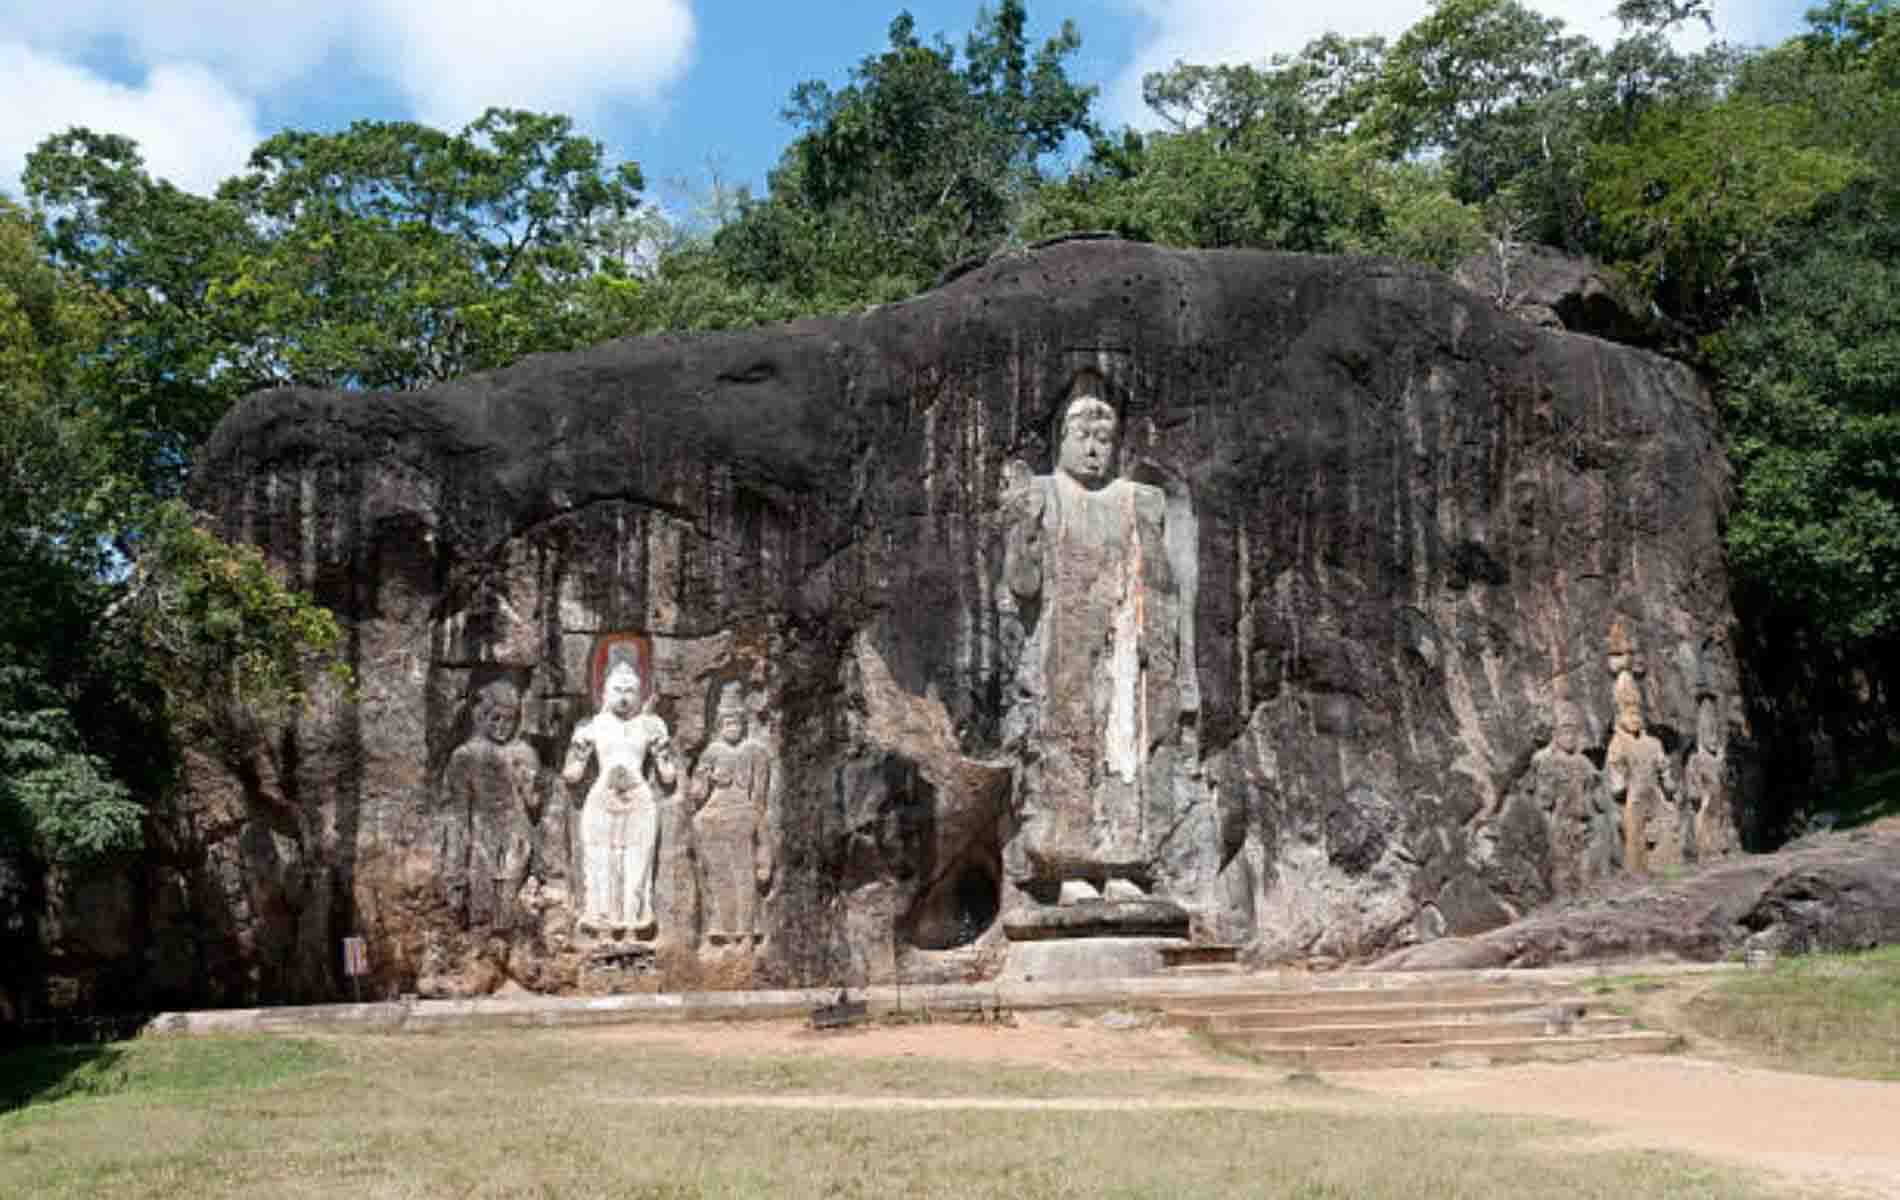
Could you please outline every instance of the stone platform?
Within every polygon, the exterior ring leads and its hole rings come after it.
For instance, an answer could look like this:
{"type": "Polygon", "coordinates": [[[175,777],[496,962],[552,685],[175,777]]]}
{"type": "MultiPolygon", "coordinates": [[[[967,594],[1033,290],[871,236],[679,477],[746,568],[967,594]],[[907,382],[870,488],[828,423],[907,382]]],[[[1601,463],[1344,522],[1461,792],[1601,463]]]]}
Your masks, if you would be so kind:
{"type": "MultiPolygon", "coordinates": [[[[1635,972],[1663,976],[1732,972],[1747,969],[1735,965],[1623,962],[1601,966],[1518,970],[1312,973],[1290,970],[1215,976],[1188,975],[1053,982],[1000,980],[988,983],[850,989],[850,998],[865,1002],[872,1017],[927,1010],[934,1013],[1014,1011],[1137,1009],[1165,1012],[1182,1024],[1195,1024],[1190,1012],[1206,1017],[1272,1009],[1419,1003],[1422,990],[1437,994],[1439,1003],[1462,1003],[1473,996],[1454,989],[1527,988],[1543,999],[1603,978],[1635,972]]],[[[837,1001],[837,987],[811,989],[561,997],[521,994],[480,998],[169,1012],[153,1017],[141,1034],[187,1036],[277,1032],[424,1032],[449,1029],[543,1027],[737,1020],[806,1020],[816,1007],[837,1001]]]]}
{"type": "Polygon", "coordinates": [[[1190,915],[1179,905],[1166,899],[1147,898],[1139,900],[1091,900],[1073,904],[1041,905],[1010,910],[1003,915],[1004,935],[1013,943],[1067,939],[1109,938],[1120,939],[1145,938],[1187,941],[1190,915]]]}
{"type": "Polygon", "coordinates": [[[1180,905],[1165,899],[1148,897],[1124,900],[1096,899],[1064,904],[1024,906],[1004,913],[1002,925],[1010,946],[1002,977],[1006,980],[1024,982],[1128,978],[1157,975],[1167,969],[1171,958],[1189,949],[1189,915],[1180,905]]]}

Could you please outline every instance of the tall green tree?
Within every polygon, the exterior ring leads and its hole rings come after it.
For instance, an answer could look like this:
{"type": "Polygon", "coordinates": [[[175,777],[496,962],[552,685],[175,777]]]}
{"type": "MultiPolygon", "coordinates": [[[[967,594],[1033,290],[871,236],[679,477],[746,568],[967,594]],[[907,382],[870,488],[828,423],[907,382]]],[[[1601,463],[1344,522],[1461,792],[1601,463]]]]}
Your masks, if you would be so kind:
{"type": "Polygon", "coordinates": [[[155,492],[141,476],[141,431],[120,428],[109,354],[131,317],[131,305],[77,271],[47,257],[35,216],[0,198],[0,844],[0,848],[44,862],[72,862],[132,848],[140,841],[145,805],[168,786],[167,717],[201,726],[236,705],[282,709],[302,700],[316,662],[337,644],[339,632],[333,618],[272,576],[255,550],[227,545],[196,527],[181,504],[155,492]]]}
{"type": "Polygon", "coordinates": [[[1559,109],[1546,102],[1570,88],[1591,49],[1586,39],[1567,34],[1561,20],[1541,15],[1517,0],[1437,0],[1430,13],[1396,39],[1385,59],[1371,121],[1391,153],[1404,157],[1432,152],[1444,156],[1458,198],[1479,203],[1491,197],[1538,159],[1546,131],[1559,109]]]}
{"type": "Polygon", "coordinates": [[[111,539],[119,519],[136,494],[115,471],[114,429],[84,401],[85,356],[117,318],[117,308],[102,292],[46,261],[38,242],[38,224],[30,214],[0,197],[0,847],[46,859],[70,859],[124,848],[137,842],[141,810],[105,759],[82,739],[72,713],[91,671],[83,648],[110,595],[111,539]]]}
{"type": "Polygon", "coordinates": [[[1644,117],[1632,142],[1598,147],[1590,198],[1603,223],[1606,243],[1616,257],[1634,265],[1643,284],[1675,316],[1706,332],[1721,326],[1736,306],[1760,295],[1760,272],[1824,201],[1838,194],[1865,171],[1863,162],[1849,151],[1815,145],[1813,116],[1805,107],[1737,97],[1703,109],[1659,109],[1644,117]]]}
{"type": "Polygon", "coordinates": [[[409,122],[358,122],[339,134],[283,132],[256,148],[247,170],[204,198],[149,175],[135,144],[122,136],[79,129],[48,139],[28,158],[26,194],[53,215],[48,238],[56,261],[117,300],[124,314],[91,362],[111,380],[94,392],[102,413],[142,453],[142,478],[158,493],[176,493],[192,453],[236,396],[285,384],[407,390],[514,360],[529,351],[575,347],[603,335],[581,298],[596,273],[615,270],[610,239],[639,203],[638,165],[608,161],[599,143],[576,134],[567,118],[496,108],[453,135],[409,122]]]}
{"type": "Polygon", "coordinates": [[[1434,163],[1391,158],[1369,122],[1384,69],[1385,45],[1377,38],[1349,39],[1329,34],[1291,55],[1278,55],[1264,64],[1208,67],[1186,64],[1144,78],[1144,97],[1169,128],[1146,134],[1126,129],[1119,138],[1097,138],[1089,161],[1062,181],[1042,188],[1024,223],[1024,232],[1039,237],[1073,229],[1107,229],[1132,238],[1171,245],[1389,254],[1449,267],[1481,246],[1479,211],[1451,196],[1449,174],[1434,163]]]}
{"type": "Polygon", "coordinates": [[[1748,287],[1706,344],[1720,382],[1739,494],[1727,536],[1738,575],[1766,618],[1799,621],[1839,646],[1900,636],[1900,327],[1900,69],[1900,10],[1889,0],[1838,0],[1808,13],[1809,31],[1746,64],[1731,102],[1796,124],[1781,145],[1762,151],[1765,200],[1743,206],[1756,227],[1775,221],[1746,263],[1748,287]],[[1830,178],[1802,168],[1817,159],[1834,165],[1830,178]]]}
{"type": "Polygon", "coordinates": [[[784,115],[800,132],[770,179],[770,193],[717,235],[716,248],[733,281],[778,285],[819,307],[848,305],[915,292],[947,266],[1004,243],[1025,201],[1043,179],[1047,162],[1071,138],[1095,132],[1088,112],[1096,89],[1071,81],[1066,65],[1081,43],[1070,22],[1036,48],[1027,37],[1028,15],[1022,0],[1005,0],[994,10],[981,10],[960,54],[947,40],[922,41],[908,12],[892,20],[887,50],[863,59],[842,87],[811,80],[795,88],[784,115]]]}

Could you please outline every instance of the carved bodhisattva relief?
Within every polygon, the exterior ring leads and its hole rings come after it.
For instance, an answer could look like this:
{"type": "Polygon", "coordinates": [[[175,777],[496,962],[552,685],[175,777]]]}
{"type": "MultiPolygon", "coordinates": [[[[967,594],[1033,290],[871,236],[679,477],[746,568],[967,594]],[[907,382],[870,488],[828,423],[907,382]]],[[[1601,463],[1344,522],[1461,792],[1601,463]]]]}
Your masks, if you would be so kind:
{"type": "Polygon", "coordinates": [[[1619,856],[1616,819],[1604,791],[1600,772],[1584,751],[1591,744],[1585,716],[1575,703],[1565,700],[1557,703],[1551,743],[1534,753],[1531,762],[1532,787],[1540,810],[1548,816],[1550,833],[1551,882],[1556,894],[1569,895],[1612,873],[1619,856]]]}
{"type": "Polygon", "coordinates": [[[661,793],[674,785],[678,772],[668,728],[649,703],[641,706],[642,683],[638,669],[624,660],[613,667],[605,681],[600,712],[574,729],[562,776],[571,787],[580,784],[592,759],[598,770],[581,804],[579,828],[582,865],[582,931],[649,937],[657,930],[653,904],[655,859],[659,840],[661,793]]]}
{"type": "Polygon", "coordinates": [[[1694,841],[1698,858],[1707,859],[1732,853],[1740,849],[1730,787],[1725,737],[1715,695],[1703,694],[1698,699],[1697,740],[1685,768],[1684,797],[1693,812],[1694,841]]]}
{"type": "Polygon", "coordinates": [[[530,867],[534,823],[540,815],[539,761],[532,747],[519,737],[520,696],[512,682],[496,681],[481,689],[476,698],[472,733],[450,756],[443,776],[434,847],[440,885],[463,928],[507,924],[530,867]]]}
{"type": "Polygon", "coordinates": [[[1647,732],[1642,690],[1633,670],[1626,666],[1618,671],[1614,687],[1615,729],[1606,753],[1605,772],[1609,793],[1621,807],[1624,869],[1638,871],[1679,864],[1684,860],[1682,826],[1675,772],[1661,740],[1647,732]]]}
{"type": "Polygon", "coordinates": [[[1004,578],[1026,630],[1005,737],[1023,763],[1017,790],[1021,828],[1006,850],[1005,871],[1020,888],[1056,892],[1063,902],[1140,899],[1150,884],[1158,809],[1170,801],[1172,759],[1198,706],[1193,653],[1192,543],[1170,531],[1170,500],[1161,488],[1116,476],[1119,416],[1103,398],[1100,377],[1084,372],[1064,413],[1056,471],[1033,477],[1020,461],[1009,464],[1001,503],[1005,526],[1004,578]]]}
{"type": "Polygon", "coordinates": [[[731,682],[721,689],[716,710],[716,735],[701,753],[692,775],[689,794],[694,810],[694,839],[700,856],[702,896],[708,918],[707,940],[715,944],[749,944],[756,941],[758,898],[769,886],[773,870],[768,817],[775,775],[773,755],[760,737],[748,735],[748,713],[741,685],[731,682]]]}

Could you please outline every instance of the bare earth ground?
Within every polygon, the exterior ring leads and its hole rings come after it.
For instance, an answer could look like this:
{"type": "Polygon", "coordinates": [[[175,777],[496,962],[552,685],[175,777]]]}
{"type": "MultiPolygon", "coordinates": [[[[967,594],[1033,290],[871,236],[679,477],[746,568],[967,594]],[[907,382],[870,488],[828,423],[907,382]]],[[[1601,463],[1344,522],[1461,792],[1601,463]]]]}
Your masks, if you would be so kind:
{"type": "MultiPolygon", "coordinates": [[[[844,1095],[653,1096],[639,1103],[816,1108],[1007,1108],[1330,1107],[1369,1114],[1482,1113],[1574,1119],[1601,1129],[1598,1135],[1552,1142],[1552,1151],[1639,1148],[1675,1151],[1774,1173],[1796,1188],[1849,1196],[1900,1197],[1900,1084],[1809,1076],[1748,1066],[1722,1047],[1698,1043],[1689,1054],[1555,1064],[1341,1073],[1296,1094],[1155,1093],[1097,1100],[1002,1097],[910,1098],[844,1095]]],[[[1016,1027],[946,1023],[875,1027],[819,1034],[788,1023],[599,1029],[579,1035],[623,1048],[633,1042],[706,1055],[938,1061],[1031,1067],[1052,1073],[1130,1070],[1267,1082],[1272,1073],[1241,1060],[1218,1057],[1184,1031],[1161,1027],[1110,1029],[1093,1020],[1066,1027],[1053,1019],[1026,1019],[1016,1027]]]]}

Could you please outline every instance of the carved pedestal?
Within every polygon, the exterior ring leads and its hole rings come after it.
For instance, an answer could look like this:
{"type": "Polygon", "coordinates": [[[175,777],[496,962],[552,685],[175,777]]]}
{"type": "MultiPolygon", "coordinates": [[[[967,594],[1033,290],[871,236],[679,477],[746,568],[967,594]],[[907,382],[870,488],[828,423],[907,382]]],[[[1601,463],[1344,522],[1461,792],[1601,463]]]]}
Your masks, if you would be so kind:
{"type": "Polygon", "coordinates": [[[1189,912],[1172,901],[1152,897],[1136,900],[1087,900],[1072,904],[1022,906],[1002,918],[1009,947],[1003,977],[1026,982],[1114,978],[1157,974],[1166,967],[1168,957],[1189,947],[1189,912]]]}

